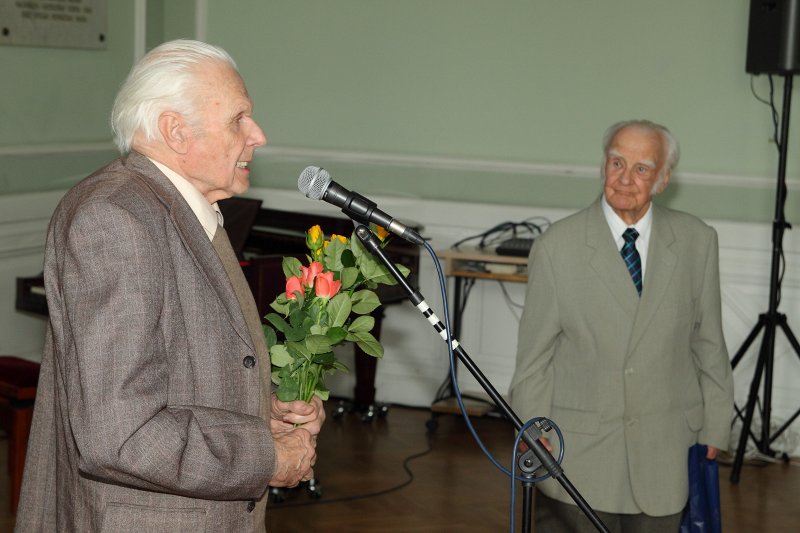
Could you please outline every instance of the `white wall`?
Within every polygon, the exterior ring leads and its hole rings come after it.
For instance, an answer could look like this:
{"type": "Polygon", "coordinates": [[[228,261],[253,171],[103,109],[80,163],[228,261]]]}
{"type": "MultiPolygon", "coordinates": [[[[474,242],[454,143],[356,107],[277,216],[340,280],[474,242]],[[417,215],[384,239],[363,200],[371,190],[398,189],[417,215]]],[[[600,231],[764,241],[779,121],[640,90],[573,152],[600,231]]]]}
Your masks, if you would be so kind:
{"type": "MultiPolygon", "coordinates": [[[[15,277],[35,275],[41,270],[44,236],[48,219],[61,193],[44,193],[0,198],[0,295],[4,304],[0,310],[0,352],[40,360],[45,319],[14,311],[15,277]]],[[[429,406],[447,373],[448,363],[445,344],[416,309],[408,302],[387,308],[381,338],[386,354],[378,364],[376,401],[419,406],[429,406]]],[[[772,237],[772,225],[709,221],[719,231],[724,333],[732,358],[768,307],[772,237]]],[[[479,281],[471,292],[459,341],[500,393],[506,392],[513,370],[519,310],[507,302],[497,281],[479,281]]],[[[383,210],[405,220],[423,223],[425,235],[437,250],[448,248],[452,243],[505,221],[519,221],[536,215],[555,221],[569,213],[565,211],[522,206],[513,207],[386,197],[374,198],[383,210]]],[[[773,430],[783,424],[800,406],[800,355],[795,353],[782,330],[777,331],[771,413],[773,430]]],[[[800,323],[800,235],[788,230],[783,241],[786,260],[779,311],[786,314],[790,329],[800,323]]],[[[327,214],[339,213],[333,206],[304,198],[298,191],[254,189],[248,195],[264,199],[264,207],[327,214]]],[[[737,406],[745,405],[761,342],[760,335],[734,370],[737,406]]],[[[420,291],[439,317],[443,319],[440,291],[432,260],[425,254],[420,261],[420,291]]],[[[773,446],[794,455],[800,454],[800,421],[795,421],[773,446]]],[[[333,393],[350,396],[354,381],[352,374],[335,376],[330,383],[333,393]]],[[[480,390],[470,375],[461,365],[458,380],[465,393],[480,390]]],[[[524,285],[506,282],[505,287],[514,303],[523,303],[524,285]]],[[[352,369],[352,355],[343,349],[342,358],[352,369]]],[[[752,427],[757,428],[761,422],[757,414],[752,427]]]]}
{"type": "Polygon", "coordinates": [[[0,196],[0,303],[0,354],[17,356],[33,360],[40,360],[45,328],[45,320],[41,316],[15,311],[16,277],[31,277],[41,273],[43,264],[43,253],[47,226],[52,212],[63,192],[42,193],[8,196],[0,196]]]}

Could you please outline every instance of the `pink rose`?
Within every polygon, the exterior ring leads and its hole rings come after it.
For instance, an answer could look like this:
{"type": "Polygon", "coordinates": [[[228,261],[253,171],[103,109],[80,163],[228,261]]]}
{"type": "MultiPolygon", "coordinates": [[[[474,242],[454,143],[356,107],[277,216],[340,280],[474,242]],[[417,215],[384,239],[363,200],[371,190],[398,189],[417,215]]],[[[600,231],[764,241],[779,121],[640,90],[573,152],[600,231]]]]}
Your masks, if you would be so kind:
{"type": "Polygon", "coordinates": [[[333,272],[325,272],[319,274],[316,276],[315,291],[316,296],[323,298],[330,298],[338,293],[342,285],[341,281],[333,281],[333,272]]]}
{"type": "Polygon", "coordinates": [[[308,267],[300,266],[302,282],[305,287],[311,287],[314,283],[317,276],[323,272],[323,267],[322,263],[316,261],[311,263],[308,267]]]}
{"type": "Polygon", "coordinates": [[[303,286],[301,280],[298,276],[293,276],[288,278],[286,282],[286,287],[285,291],[287,300],[296,300],[297,298],[295,291],[299,291],[304,296],[304,291],[303,286]]]}

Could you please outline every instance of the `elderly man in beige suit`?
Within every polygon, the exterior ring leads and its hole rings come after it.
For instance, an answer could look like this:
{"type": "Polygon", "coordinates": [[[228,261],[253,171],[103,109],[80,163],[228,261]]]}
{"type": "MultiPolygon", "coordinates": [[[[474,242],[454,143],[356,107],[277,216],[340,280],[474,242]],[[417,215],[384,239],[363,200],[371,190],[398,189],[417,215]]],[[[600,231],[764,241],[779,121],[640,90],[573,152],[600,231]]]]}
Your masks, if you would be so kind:
{"type": "Polygon", "coordinates": [[[53,215],[47,236],[44,273],[50,318],[16,528],[19,532],[233,532],[264,531],[267,486],[292,486],[312,476],[316,438],[324,419],[321,401],[284,403],[271,396],[268,354],[254,302],[222,226],[216,201],[244,192],[249,187],[249,166],[256,148],[266,143],[266,137],[252,116],[252,104],[232,59],[223,50],[200,42],[180,40],[158,46],[135,65],[118,94],[111,118],[119,148],[126,156],[93,173],[66,194],[53,215]]]}
{"type": "MultiPolygon", "coordinates": [[[[563,429],[566,474],[609,528],[617,532],[676,532],[688,495],[687,462],[689,447],[696,443],[707,444],[709,460],[728,445],[733,406],[731,365],[722,333],[717,232],[695,217],[655,205],[650,198],[664,189],[678,160],[678,146],[668,129],[648,121],[628,121],[611,126],[604,139],[603,194],[593,205],[555,224],[534,244],[529,264],[529,283],[519,336],[517,366],[511,386],[512,407],[524,418],[550,417],[563,429]]],[[[595,530],[559,485],[551,479],[540,484],[536,499],[537,533],[595,530]]],[[[557,449],[559,443],[544,441],[548,447],[557,449]]]]}

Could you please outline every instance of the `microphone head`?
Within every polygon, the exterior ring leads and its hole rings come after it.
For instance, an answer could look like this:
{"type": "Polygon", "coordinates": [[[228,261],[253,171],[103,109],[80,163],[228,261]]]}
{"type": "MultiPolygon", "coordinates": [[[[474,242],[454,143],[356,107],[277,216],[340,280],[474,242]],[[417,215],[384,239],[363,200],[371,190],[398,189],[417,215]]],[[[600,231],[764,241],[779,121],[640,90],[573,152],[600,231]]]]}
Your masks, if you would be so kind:
{"type": "Polygon", "coordinates": [[[327,170],[321,167],[311,166],[307,166],[298,178],[298,189],[307,197],[316,200],[322,199],[331,182],[331,177],[327,170]]]}

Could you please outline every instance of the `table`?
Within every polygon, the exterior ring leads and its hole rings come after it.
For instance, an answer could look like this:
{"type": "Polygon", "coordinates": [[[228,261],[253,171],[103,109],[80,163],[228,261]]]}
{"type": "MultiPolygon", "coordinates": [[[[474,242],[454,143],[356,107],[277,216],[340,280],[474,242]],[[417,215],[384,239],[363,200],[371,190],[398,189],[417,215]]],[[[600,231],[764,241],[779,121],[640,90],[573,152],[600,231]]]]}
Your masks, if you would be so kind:
{"type": "MultiPolygon", "coordinates": [[[[464,250],[443,250],[436,253],[444,263],[445,275],[454,280],[454,292],[451,304],[451,320],[452,337],[460,340],[463,312],[466,306],[469,288],[478,280],[488,280],[527,283],[527,257],[498,255],[492,252],[473,248],[464,250]]],[[[458,404],[452,396],[453,387],[451,378],[450,388],[447,393],[435,399],[430,410],[435,413],[459,413],[458,404]]],[[[483,416],[494,409],[486,394],[486,400],[465,398],[464,405],[469,416],[483,416]]]]}

